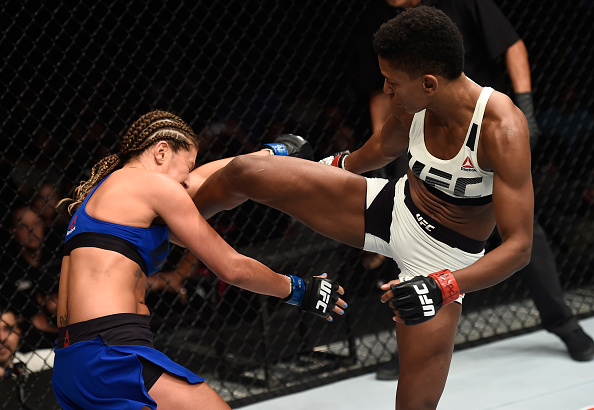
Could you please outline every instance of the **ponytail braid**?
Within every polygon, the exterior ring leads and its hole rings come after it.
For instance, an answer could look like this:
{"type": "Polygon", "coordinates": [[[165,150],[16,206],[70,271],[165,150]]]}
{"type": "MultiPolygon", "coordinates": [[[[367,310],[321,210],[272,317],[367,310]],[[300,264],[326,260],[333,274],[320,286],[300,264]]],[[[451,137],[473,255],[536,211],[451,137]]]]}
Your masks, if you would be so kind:
{"type": "Polygon", "coordinates": [[[127,161],[139,155],[151,146],[161,141],[168,141],[175,153],[183,149],[188,150],[193,146],[197,148],[199,144],[198,138],[190,126],[179,117],[167,111],[155,110],[144,115],[137,119],[120,140],[121,153],[111,155],[102,159],[92,167],[91,176],[87,181],[82,181],[74,191],[73,198],[64,198],[58,203],[58,207],[65,202],[71,202],[68,207],[68,212],[72,215],[84,200],[89,193],[98,183],[112,172],[118,169],[127,161]]]}

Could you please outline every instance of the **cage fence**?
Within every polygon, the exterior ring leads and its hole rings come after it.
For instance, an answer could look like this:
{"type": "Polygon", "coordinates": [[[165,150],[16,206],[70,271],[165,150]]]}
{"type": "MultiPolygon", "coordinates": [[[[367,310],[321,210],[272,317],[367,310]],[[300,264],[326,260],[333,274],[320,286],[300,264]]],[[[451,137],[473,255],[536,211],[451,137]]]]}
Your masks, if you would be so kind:
{"type": "MultiPolygon", "coordinates": [[[[359,50],[370,41],[362,29],[374,6],[374,1],[337,0],[333,2],[252,0],[206,1],[147,1],[43,2],[6,0],[0,7],[2,61],[0,65],[2,138],[0,198],[3,237],[1,290],[2,324],[8,311],[23,317],[16,372],[1,382],[1,408],[58,408],[51,387],[52,350],[55,339],[55,304],[63,238],[69,218],[63,208],[55,208],[58,199],[71,194],[78,181],[88,178],[91,166],[103,156],[117,151],[117,139],[136,118],[153,109],[172,111],[188,122],[201,137],[199,163],[250,152],[283,133],[299,134],[311,142],[317,160],[339,150],[358,148],[371,134],[367,98],[358,68],[359,50]]],[[[173,248],[162,274],[167,286],[147,292],[156,347],[184,366],[207,378],[208,383],[235,408],[240,406],[375,370],[380,364],[388,361],[397,349],[390,310],[379,302],[379,285],[395,277],[398,267],[388,259],[376,267],[370,263],[374,256],[327,239],[277,211],[251,202],[212,217],[208,222],[237,250],[259,260],[279,272],[311,276],[326,272],[346,288],[349,314],[329,324],[278,301],[226,285],[185,249],[173,248]]],[[[528,46],[538,122],[543,133],[532,159],[536,204],[535,217],[544,231],[556,261],[567,304],[578,317],[592,316],[593,288],[594,201],[592,59],[594,8],[591,1],[497,1],[528,46]]],[[[467,295],[455,346],[462,348],[537,329],[541,320],[519,273],[493,288],[467,295]]]]}

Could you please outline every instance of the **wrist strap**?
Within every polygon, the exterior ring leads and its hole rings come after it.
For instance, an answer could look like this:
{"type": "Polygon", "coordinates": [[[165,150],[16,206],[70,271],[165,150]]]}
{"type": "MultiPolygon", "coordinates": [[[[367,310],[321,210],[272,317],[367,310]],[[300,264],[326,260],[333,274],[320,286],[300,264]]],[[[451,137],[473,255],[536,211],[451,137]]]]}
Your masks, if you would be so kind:
{"type": "Polygon", "coordinates": [[[345,159],[348,154],[346,153],[342,153],[334,158],[331,164],[331,165],[342,169],[346,169],[344,167],[344,163],[345,159]]]}
{"type": "Polygon", "coordinates": [[[284,156],[288,156],[288,151],[285,145],[281,143],[267,143],[262,147],[272,150],[273,154],[273,155],[284,156]]]}
{"type": "Polygon", "coordinates": [[[442,293],[443,302],[443,306],[444,306],[458,299],[460,295],[459,287],[456,280],[454,276],[447,268],[438,272],[433,273],[428,276],[432,277],[436,281],[440,288],[442,293]]]}
{"type": "Polygon", "coordinates": [[[290,275],[285,275],[289,277],[291,285],[291,289],[290,293],[287,297],[282,300],[289,304],[297,306],[301,306],[304,296],[306,287],[304,282],[302,278],[296,276],[290,275]]]}

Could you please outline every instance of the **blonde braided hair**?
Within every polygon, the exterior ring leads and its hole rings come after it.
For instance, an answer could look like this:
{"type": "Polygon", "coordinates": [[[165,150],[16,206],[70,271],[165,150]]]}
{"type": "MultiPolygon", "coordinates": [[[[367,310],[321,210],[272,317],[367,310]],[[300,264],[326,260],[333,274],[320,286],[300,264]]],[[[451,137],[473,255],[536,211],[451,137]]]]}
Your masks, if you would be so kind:
{"type": "Polygon", "coordinates": [[[192,146],[198,148],[199,143],[198,138],[189,125],[176,115],[165,111],[156,110],[143,115],[134,122],[120,141],[121,148],[120,153],[111,155],[103,158],[92,167],[90,179],[82,181],[74,191],[73,198],[64,198],[58,203],[58,207],[65,202],[71,202],[68,206],[68,212],[72,215],[84,200],[91,190],[103,179],[113,171],[120,168],[125,162],[139,155],[147,149],[160,141],[168,141],[173,151],[178,152],[183,149],[190,150],[192,146]]]}

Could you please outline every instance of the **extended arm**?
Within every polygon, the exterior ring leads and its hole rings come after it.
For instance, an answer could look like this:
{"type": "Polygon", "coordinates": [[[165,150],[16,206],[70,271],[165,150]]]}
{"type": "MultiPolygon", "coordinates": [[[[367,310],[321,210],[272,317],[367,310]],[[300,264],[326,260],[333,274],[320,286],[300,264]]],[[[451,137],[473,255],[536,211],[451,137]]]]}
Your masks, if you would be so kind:
{"type": "Polygon", "coordinates": [[[157,214],[163,219],[177,239],[193,253],[213,272],[222,280],[228,283],[253,292],[277,297],[299,306],[303,309],[330,319],[331,310],[341,315],[346,304],[337,296],[344,293],[343,289],[331,281],[315,278],[299,282],[293,277],[276,273],[258,261],[238,253],[218,235],[197,210],[191,199],[180,185],[164,175],[158,183],[159,190],[151,195],[147,194],[147,199],[157,214]],[[301,294],[294,298],[295,291],[300,289],[294,283],[302,283],[301,294]],[[321,297],[326,306],[317,303],[321,297]],[[319,290],[324,288],[325,294],[319,290]]]}

